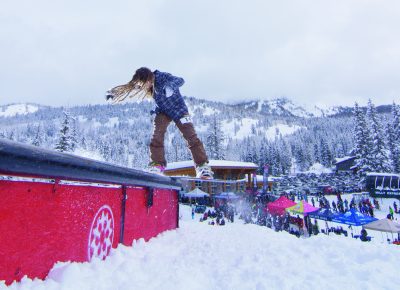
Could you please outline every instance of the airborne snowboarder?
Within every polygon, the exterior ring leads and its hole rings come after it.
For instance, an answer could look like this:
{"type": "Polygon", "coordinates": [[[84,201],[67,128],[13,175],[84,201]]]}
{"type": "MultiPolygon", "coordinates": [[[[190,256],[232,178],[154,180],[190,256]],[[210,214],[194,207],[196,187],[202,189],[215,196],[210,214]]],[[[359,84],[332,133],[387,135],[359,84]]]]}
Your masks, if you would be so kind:
{"type": "Polygon", "coordinates": [[[127,97],[142,100],[146,98],[153,98],[156,104],[156,109],[151,112],[156,114],[154,121],[154,130],[150,145],[150,156],[149,171],[155,173],[162,174],[167,164],[165,157],[164,143],[164,139],[167,128],[173,120],[185,139],[192,154],[194,162],[196,166],[196,178],[213,179],[213,173],[208,163],[208,158],[201,140],[198,138],[184,100],[180,93],[179,89],[184,83],[183,78],[177,77],[165,72],[161,72],[157,70],[153,71],[145,67],[138,68],[130,81],[126,84],[117,86],[106,92],[106,100],[110,99],[115,103],[124,101],[127,97]]]}

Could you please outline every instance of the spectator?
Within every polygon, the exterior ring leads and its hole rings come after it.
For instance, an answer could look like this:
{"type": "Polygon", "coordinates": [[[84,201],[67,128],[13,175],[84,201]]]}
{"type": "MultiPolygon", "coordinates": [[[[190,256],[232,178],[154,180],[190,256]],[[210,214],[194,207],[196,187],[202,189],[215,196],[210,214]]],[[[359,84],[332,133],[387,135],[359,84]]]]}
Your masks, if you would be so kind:
{"type": "Polygon", "coordinates": [[[389,208],[389,213],[391,217],[391,221],[392,220],[394,219],[394,212],[392,207],[390,205],[389,208]]]}
{"type": "Polygon", "coordinates": [[[367,235],[368,235],[366,230],[363,228],[361,231],[360,240],[364,242],[367,241],[368,241],[368,239],[367,235]]]}
{"type": "Polygon", "coordinates": [[[337,209],[335,201],[332,201],[332,207],[334,211],[337,211],[337,209]]]}

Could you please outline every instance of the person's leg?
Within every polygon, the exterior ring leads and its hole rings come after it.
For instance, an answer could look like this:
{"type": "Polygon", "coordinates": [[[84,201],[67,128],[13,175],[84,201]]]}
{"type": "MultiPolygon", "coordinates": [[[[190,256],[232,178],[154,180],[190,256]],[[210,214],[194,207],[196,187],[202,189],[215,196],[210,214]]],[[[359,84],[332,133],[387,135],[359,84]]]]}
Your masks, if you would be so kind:
{"type": "Polygon", "coordinates": [[[203,144],[197,135],[192,122],[187,122],[183,123],[179,120],[180,121],[175,121],[176,124],[186,141],[191,152],[195,165],[201,165],[208,162],[208,158],[204,148],[203,144]]]}
{"type": "Polygon", "coordinates": [[[154,122],[154,129],[150,144],[150,158],[153,163],[159,164],[166,167],[165,153],[164,144],[164,139],[167,128],[171,121],[171,120],[166,114],[160,113],[155,116],[154,122]]]}

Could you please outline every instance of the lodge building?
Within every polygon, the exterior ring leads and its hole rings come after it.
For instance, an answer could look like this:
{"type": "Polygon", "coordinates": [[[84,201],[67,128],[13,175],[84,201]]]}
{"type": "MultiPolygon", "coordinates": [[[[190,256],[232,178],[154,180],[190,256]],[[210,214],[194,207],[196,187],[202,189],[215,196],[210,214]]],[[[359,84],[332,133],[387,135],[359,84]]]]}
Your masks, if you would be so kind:
{"type": "Polygon", "coordinates": [[[258,167],[255,163],[249,162],[232,161],[222,160],[210,160],[209,164],[214,173],[214,180],[206,180],[195,178],[196,175],[193,160],[187,160],[189,161],[184,161],[169,163],[164,173],[165,175],[170,176],[179,177],[183,187],[183,191],[188,192],[196,188],[196,187],[212,195],[222,192],[244,192],[246,188],[251,187],[253,180],[252,178],[258,167]]]}

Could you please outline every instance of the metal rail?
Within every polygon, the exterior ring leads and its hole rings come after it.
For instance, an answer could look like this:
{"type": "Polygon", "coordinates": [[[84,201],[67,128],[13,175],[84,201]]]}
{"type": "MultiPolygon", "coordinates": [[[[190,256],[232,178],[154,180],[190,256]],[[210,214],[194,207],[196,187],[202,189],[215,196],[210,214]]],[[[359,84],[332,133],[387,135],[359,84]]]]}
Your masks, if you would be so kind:
{"type": "Polygon", "coordinates": [[[0,138],[0,173],[7,174],[22,174],[26,176],[30,175],[45,178],[54,178],[71,179],[80,181],[113,183],[116,184],[172,189],[177,190],[181,190],[181,183],[174,178],[149,173],[139,170],[128,168],[77,156],[72,154],[58,152],[16,142],[0,138]]]}

